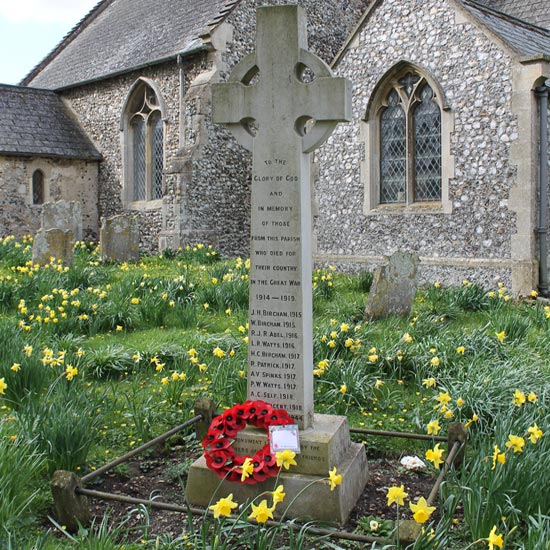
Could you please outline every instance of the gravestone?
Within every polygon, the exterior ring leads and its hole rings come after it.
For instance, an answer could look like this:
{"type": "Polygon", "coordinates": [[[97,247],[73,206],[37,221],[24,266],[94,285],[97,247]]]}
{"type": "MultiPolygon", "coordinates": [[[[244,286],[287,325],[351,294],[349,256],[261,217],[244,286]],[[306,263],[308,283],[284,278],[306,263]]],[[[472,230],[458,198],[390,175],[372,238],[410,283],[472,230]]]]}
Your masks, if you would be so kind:
{"type": "MultiPolygon", "coordinates": [[[[334,77],[326,64],[307,50],[306,20],[303,10],[295,5],[257,8],[256,51],[244,58],[233,70],[228,82],[212,86],[213,121],[224,124],[242,144],[253,152],[251,203],[250,287],[249,310],[248,399],[265,401],[277,408],[285,409],[299,424],[301,453],[296,457],[299,466],[279,475],[289,502],[298,496],[286,516],[345,522],[367,480],[367,466],[364,448],[351,442],[346,417],[313,414],[312,298],[310,153],[328,138],[339,121],[351,120],[351,88],[347,80],[334,77]],[[344,476],[342,484],[332,492],[324,481],[333,467],[344,476]],[[306,490],[301,490],[314,481],[319,481],[306,490]],[[315,75],[307,79],[307,68],[315,75]]],[[[207,468],[203,456],[190,469],[186,494],[190,503],[205,506],[213,499],[232,493],[240,501],[273,489],[273,480],[251,485],[223,482],[207,468]]],[[[248,427],[239,433],[233,446],[237,454],[253,454],[265,444],[266,436],[264,430],[248,427]]]]}
{"type": "Polygon", "coordinates": [[[32,258],[33,264],[44,265],[50,263],[52,258],[62,261],[63,265],[71,265],[73,257],[74,241],[72,230],[55,229],[40,229],[36,234],[33,241],[32,258]]]}
{"type": "Polygon", "coordinates": [[[139,260],[139,220],[138,216],[130,216],[122,214],[106,218],[102,218],[100,232],[100,257],[105,261],[135,261],[139,260]]]}
{"type": "Polygon", "coordinates": [[[365,319],[372,319],[384,318],[390,315],[396,315],[405,316],[409,315],[413,304],[417,286],[417,275],[419,259],[417,254],[397,251],[389,259],[387,265],[381,267],[376,270],[365,309],[365,319]]]}
{"type": "Polygon", "coordinates": [[[76,201],[69,201],[62,200],[55,202],[47,202],[43,204],[41,215],[41,228],[46,230],[51,229],[59,229],[65,231],[71,230],[75,241],[82,241],[83,237],[82,220],[82,213],[81,204],[76,201]]]}

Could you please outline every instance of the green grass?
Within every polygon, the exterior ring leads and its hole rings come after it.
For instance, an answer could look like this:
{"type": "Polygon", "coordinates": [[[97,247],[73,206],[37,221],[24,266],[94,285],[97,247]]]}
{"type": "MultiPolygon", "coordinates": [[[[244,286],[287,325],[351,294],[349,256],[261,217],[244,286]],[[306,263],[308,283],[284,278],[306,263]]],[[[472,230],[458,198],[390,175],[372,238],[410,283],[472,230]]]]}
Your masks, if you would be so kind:
{"type": "MultiPolygon", "coordinates": [[[[7,386],[0,401],[0,547],[142,548],[141,540],[107,518],[90,529],[72,537],[54,538],[41,528],[51,500],[47,489],[50,472],[63,467],[84,474],[189,418],[196,398],[209,396],[222,408],[246,400],[248,262],[241,260],[222,260],[214,250],[199,245],[142,259],[139,263],[100,265],[94,246],[78,245],[71,269],[56,265],[38,269],[29,264],[29,242],[0,239],[0,377],[7,386]],[[216,347],[223,351],[221,358],[213,353],[216,347]]],[[[468,423],[470,438],[463,472],[449,477],[441,492],[440,522],[417,541],[413,548],[465,548],[488,536],[493,526],[505,537],[507,548],[548,549],[550,486],[547,474],[550,464],[550,363],[550,309],[533,300],[514,301],[505,288],[485,289],[466,283],[458,287],[431,286],[418,291],[411,316],[365,323],[363,313],[373,275],[365,272],[355,276],[327,269],[314,272],[314,331],[315,405],[317,412],[347,415],[352,427],[425,433],[429,422],[438,421],[444,434],[450,421],[468,423]],[[518,454],[505,447],[510,434],[523,437],[526,445],[518,454]],[[506,464],[492,468],[494,445],[506,454],[506,464]],[[528,429],[536,424],[545,435],[531,443],[528,429]],[[526,395],[525,403],[512,403],[517,389],[526,395]],[[457,527],[452,522],[458,506],[463,518],[457,527]]],[[[293,548],[341,546],[283,530],[251,531],[241,524],[224,544],[256,544],[275,548],[283,540],[293,548]]],[[[405,453],[421,456],[432,446],[427,442],[354,435],[354,439],[364,443],[369,455],[397,458],[405,453]]],[[[147,542],[152,547],[185,548],[190,536],[199,549],[213,546],[215,536],[225,537],[229,530],[214,521],[199,532],[183,525],[180,537],[147,542]]]]}

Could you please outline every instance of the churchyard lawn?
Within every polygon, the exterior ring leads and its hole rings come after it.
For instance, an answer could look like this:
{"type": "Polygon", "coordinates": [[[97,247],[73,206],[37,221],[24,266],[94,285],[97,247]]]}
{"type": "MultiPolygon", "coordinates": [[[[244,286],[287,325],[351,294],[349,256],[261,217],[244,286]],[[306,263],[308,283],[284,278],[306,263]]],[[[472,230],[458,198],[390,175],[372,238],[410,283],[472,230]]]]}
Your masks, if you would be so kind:
{"type": "MultiPolygon", "coordinates": [[[[100,264],[94,244],[77,243],[71,268],[55,263],[36,269],[30,262],[30,240],[0,239],[0,548],[363,548],[355,543],[293,535],[283,527],[265,527],[261,510],[254,509],[260,524],[247,523],[251,508],[232,510],[219,503],[220,519],[205,518],[202,530],[181,515],[164,512],[158,522],[146,508],[127,506],[96,520],[93,527],[72,535],[48,519],[52,505],[48,484],[55,469],[71,470],[82,476],[191,417],[195,399],[209,396],[223,409],[246,400],[248,260],[222,260],[213,249],[201,245],[128,264],[100,264]],[[244,519],[237,527],[225,520],[223,511],[244,519]]],[[[426,498],[447,450],[444,443],[353,435],[365,445],[375,474],[377,458],[396,465],[388,474],[371,476],[367,490],[383,498],[373,514],[365,504],[346,527],[366,535],[386,535],[398,527],[395,518],[425,520],[421,536],[407,548],[507,548],[547,550],[550,537],[550,421],[548,413],[550,402],[550,307],[532,297],[518,301],[501,285],[485,290],[466,281],[459,287],[444,288],[435,282],[417,293],[411,317],[364,322],[363,313],[372,275],[345,275],[329,267],[314,272],[314,365],[316,412],[348,416],[350,426],[444,436],[451,421],[468,425],[469,439],[464,463],[458,471],[449,472],[431,515],[415,508],[420,497],[426,498]],[[421,472],[411,472],[398,465],[403,455],[418,455],[427,465],[421,472]]],[[[176,436],[138,461],[116,468],[109,487],[132,495],[132,486],[147,486],[148,473],[183,486],[188,466],[202,452],[192,432],[176,436]]],[[[160,499],[183,502],[182,491],[170,491],[160,499]]]]}

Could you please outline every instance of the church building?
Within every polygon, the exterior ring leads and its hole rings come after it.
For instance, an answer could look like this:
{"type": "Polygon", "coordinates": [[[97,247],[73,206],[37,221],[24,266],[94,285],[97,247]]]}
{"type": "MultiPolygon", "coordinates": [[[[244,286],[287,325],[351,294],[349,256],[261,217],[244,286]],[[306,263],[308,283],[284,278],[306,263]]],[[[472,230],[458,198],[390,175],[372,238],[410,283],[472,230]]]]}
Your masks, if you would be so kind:
{"type": "MultiPolygon", "coordinates": [[[[490,286],[502,280],[516,292],[547,288],[548,90],[545,83],[550,76],[550,9],[545,0],[329,0],[299,0],[307,12],[309,48],[353,83],[353,122],[341,125],[313,158],[314,261],[356,269],[372,269],[397,249],[418,253],[423,280],[455,283],[467,278],[490,286]]],[[[99,218],[127,212],[139,214],[141,249],[152,252],[196,242],[212,243],[225,255],[247,255],[250,218],[250,156],[222,126],[212,124],[210,84],[226,80],[235,64],[254,48],[256,6],[289,3],[275,0],[159,0],[153,4],[145,0],[102,0],[18,86],[0,85],[0,234],[35,232],[41,203],[62,198],[81,201],[86,237],[97,238],[99,218]]]]}

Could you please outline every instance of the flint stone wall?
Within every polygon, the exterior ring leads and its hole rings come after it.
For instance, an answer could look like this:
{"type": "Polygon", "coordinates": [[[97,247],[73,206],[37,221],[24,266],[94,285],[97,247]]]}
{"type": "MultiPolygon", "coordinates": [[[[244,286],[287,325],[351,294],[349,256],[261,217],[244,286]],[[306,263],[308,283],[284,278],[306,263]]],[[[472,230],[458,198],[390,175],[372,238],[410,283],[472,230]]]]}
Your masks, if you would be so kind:
{"type": "MultiPolygon", "coordinates": [[[[398,249],[416,252],[421,258],[421,279],[437,275],[436,279],[455,283],[464,272],[462,265],[430,266],[424,259],[464,258],[474,260],[508,260],[511,256],[510,238],[516,229],[515,215],[508,207],[509,190],[516,182],[516,168],[510,164],[510,146],[518,137],[516,119],[511,110],[512,74],[512,58],[470,23],[455,20],[456,13],[446,0],[403,0],[399,2],[381,2],[334,70],[353,81],[353,123],[339,125],[333,135],[319,152],[320,176],[316,186],[319,212],[316,226],[319,260],[328,255],[334,263],[338,257],[378,257],[390,255],[398,249]],[[364,183],[361,176],[361,162],[366,156],[361,130],[368,102],[376,86],[387,70],[402,60],[408,60],[427,70],[441,85],[454,115],[454,130],[451,134],[451,153],[454,157],[455,177],[449,181],[449,197],[453,214],[420,214],[410,215],[363,213],[364,183]]],[[[499,279],[510,285],[510,269],[501,265],[480,265],[481,269],[466,269],[473,280],[483,273],[484,282],[493,284],[499,279]]]]}

